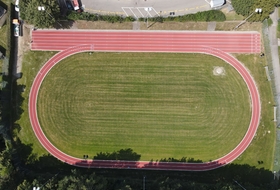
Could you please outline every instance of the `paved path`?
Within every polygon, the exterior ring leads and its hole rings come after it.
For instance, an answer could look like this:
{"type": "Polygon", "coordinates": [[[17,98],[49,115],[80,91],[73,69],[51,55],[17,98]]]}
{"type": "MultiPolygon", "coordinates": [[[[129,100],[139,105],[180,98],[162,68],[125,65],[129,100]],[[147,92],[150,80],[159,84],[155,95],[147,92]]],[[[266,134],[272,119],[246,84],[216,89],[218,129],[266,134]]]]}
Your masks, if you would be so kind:
{"type": "MultiPolygon", "coordinates": [[[[273,21],[272,27],[271,25],[269,28],[269,37],[271,49],[272,62],[273,66],[273,74],[275,83],[276,97],[275,101],[278,106],[278,113],[280,110],[280,69],[279,59],[278,50],[278,43],[277,34],[278,16],[278,8],[275,8],[274,12],[270,16],[273,21]]],[[[278,116],[278,118],[279,121],[279,118],[278,116]]],[[[279,116],[279,113],[278,115],[279,116]]]]}
{"type": "Polygon", "coordinates": [[[50,50],[62,50],[48,61],[40,70],[35,78],[30,91],[29,102],[28,106],[31,125],[40,143],[54,156],[60,160],[69,164],[81,167],[94,168],[119,168],[163,170],[200,171],[211,170],[225,165],[233,161],[242,154],[252,141],[256,133],[259,124],[261,108],[259,94],[255,82],[245,67],[235,58],[224,51],[260,53],[260,35],[255,32],[176,32],[170,31],[166,32],[150,31],[146,32],[130,31],[53,31],[44,31],[40,30],[38,31],[33,31],[33,44],[32,49],[43,50],[47,49],[50,50]],[[52,68],[55,65],[63,59],[73,54],[88,51],[101,51],[126,52],[130,51],[137,52],[187,52],[204,53],[219,57],[234,67],[244,79],[249,91],[252,110],[251,120],[247,131],[244,137],[238,145],[232,151],[221,158],[209,162],[201,163],[186,163],[164,162],[138,161],[95,160],[86,160],[72,157],[60,151],[47,139],[42,130],[37,115],[37,97],[40,86],[45,77],[52,68]],[[70,39],[74,37],[79,39],[73,42],[70,39]],[[222,49],[212,48],[214,47],[219,47],[222,49]],[[87,42],[89,44],[82,44],[87,42]]]}

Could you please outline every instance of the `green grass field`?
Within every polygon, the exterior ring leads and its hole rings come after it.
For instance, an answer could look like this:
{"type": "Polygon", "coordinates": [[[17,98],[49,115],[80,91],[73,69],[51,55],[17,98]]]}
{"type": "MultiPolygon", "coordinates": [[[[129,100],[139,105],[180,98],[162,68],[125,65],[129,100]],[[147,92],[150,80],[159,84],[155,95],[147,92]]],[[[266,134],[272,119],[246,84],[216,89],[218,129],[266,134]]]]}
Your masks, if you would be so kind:
{"type": "Polygon", "coordinates": [[[250,119],[250,109],[248,91],[245,84],[237,72],[231,66],[219,59],[211,56],[199,54],[183,54],[115,53],[83,53],[67,58],[53,68],[44,81],[39,92],[38,105],[38,114],[41,125],[46,135],[53,144],[64,152],[76,157],[81,157],[86,154],[92,157],[98,152],[110,152],[125,148],[131,148],[141,156],[141,160],[159,159],[169,157],[180,158],[184,156],[206,161],[216,159],[231,151],[242,139],[248,127],[250,119]],[[213,75],[214,66],[220,66],[225,68],[226,73],[223,77],[213,75]]]}

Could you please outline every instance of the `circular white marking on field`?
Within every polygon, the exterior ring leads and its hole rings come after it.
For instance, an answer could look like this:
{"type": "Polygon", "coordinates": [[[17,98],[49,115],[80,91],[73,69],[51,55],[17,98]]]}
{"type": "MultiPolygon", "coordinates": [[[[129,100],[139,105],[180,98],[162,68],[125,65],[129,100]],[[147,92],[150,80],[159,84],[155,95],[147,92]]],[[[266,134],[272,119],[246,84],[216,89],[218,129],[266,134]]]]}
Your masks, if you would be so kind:
{"type": "Polygon", "coordinates": [[[267,132],[270,133],[270,131],[267,132]]]}
{"type": "Polygon", "coordinates": [[[213,74],[217,76],[220,75],[225,75],[225,71],[224,67],[220,67],[216,66],[215,68],[214,66],[213,73],[213,74]]]}

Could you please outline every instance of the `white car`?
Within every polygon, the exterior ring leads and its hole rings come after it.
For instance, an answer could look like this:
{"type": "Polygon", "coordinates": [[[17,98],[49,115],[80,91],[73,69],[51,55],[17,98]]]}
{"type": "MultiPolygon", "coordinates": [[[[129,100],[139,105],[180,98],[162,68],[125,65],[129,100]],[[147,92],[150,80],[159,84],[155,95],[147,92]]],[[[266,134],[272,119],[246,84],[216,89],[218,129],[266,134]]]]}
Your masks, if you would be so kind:
{"type": "Polygon", "coordinates": [[[16,0],[15,3],[15,11],[18,12],[19,12],[19,0],[16,0]]]}

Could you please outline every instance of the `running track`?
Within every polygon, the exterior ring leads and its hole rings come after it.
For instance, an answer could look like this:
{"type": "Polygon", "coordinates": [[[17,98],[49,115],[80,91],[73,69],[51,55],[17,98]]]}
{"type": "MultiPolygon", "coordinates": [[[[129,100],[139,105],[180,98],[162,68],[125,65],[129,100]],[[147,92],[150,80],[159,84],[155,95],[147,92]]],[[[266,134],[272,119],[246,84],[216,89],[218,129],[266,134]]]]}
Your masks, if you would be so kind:
{"type": "Polygon", "coordinates": [[[259,94],[255,82],[243,64],[228,53],[260,53],[260,35],[255,32],[238,33],[226,32],[159,32],[109,31],[66,31],[44,30],[39,30],[32,33],[32,50],[57,50],[61,51],[54,56],[41,68],[36,77],[31,88],[29,100],[29,114],[32,127],[37,137],[46,150],[60,160],[69,164],[81,167],[96,168],[120,168],[141,169],[164,170],[199,171],[211,170],[225,165],[233,161],[244,152],[253,139],[258,128],[261,110],[259,94]],[[187,163],[136,161],[119,161],[97,160],[86,160],[69,156],[59,150],[51,144],[42,131],[37,115],[37,97],[40,86],[44,78],[54,65],[63,59],[71,55],[81,52],[87,52],[90,51],[139,52],[188,52],[209,54],[218,57],[222,59],[231,65],[240,73],[248,87],[251,99],[251,105],[252,109],[251,116],[251,120],[245,136],[236,148],[226,155],[214,161],[202,163],[187,163]]]}

